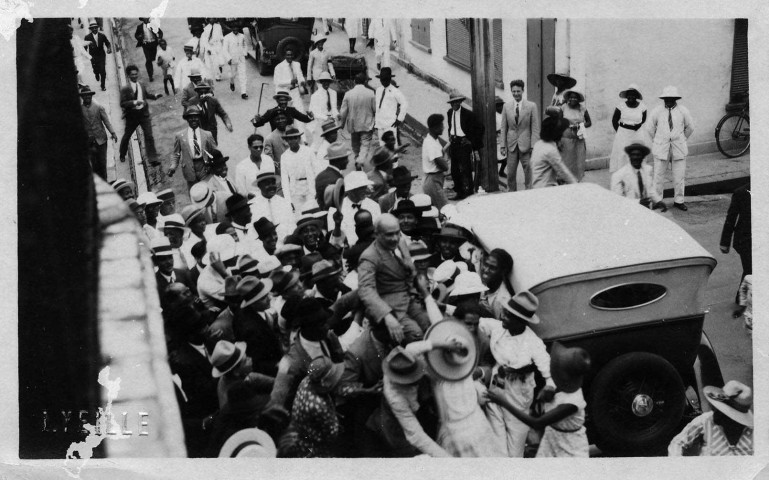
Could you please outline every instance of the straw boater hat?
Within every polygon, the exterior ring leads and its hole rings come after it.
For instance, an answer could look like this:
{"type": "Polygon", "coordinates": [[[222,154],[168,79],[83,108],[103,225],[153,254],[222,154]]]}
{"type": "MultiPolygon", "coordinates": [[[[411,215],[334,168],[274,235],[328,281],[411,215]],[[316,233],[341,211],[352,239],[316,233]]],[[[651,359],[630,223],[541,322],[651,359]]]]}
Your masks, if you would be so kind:
{"type": "Polygon", "coordinates": [[[152,192],[146,192],[139,195],[137,199],[136,199],[139,204],[144,206],[157,205],[161,205],[163,202],[157,198],[156,194],[152,192]]]}
{"type": "Polygon", "coordinates": [[[568,89],[570,90],[566,90],[563,94],[564,99],[568,99],[570,95],[577,95],[579,103],[586,101],[585,100],[584,94],[579,91],[575,89],[568,89]]]}
{"type": "Polygon", "coordinates": [[[662,99],[669,98],[679,99],[682,98],[679,94],[677,88],[674,86],[666,86],[663,90],[662,94],[658,97],[662,99]]]}
{"type": "Polygon", "coordinates": [[[629,154],[633,151],[640,150],[643,154],[645,156],[650,155],[648,154],[652,151],[647,146],[641,143],[634,143],[625,147],[624,150],[627,154],[629,154]]]}
{"type": "MultiPolygon", "coordinates": [[[[202,74],[200,70],[196,68],[193,68],[188,75],[188,78],[191,78],[202,77],[202,74]]],[[[185,49],[188,45],[190,48],[194,48],[194,44],[190,44],[188,41],[188,43],[185,47],[185,49]]]]}
{"type": "Polygon", "coordinates": [[[238,431],[229,437],[220,450],[218,457],[223,458],[247,457],[262,458],[272,458],[276,457],[277,449],[273,440],[267,433],[257,428],[247,428],[238,431]]]}
{"type": "Polygon", "coordinates": [[[185,230],[185,223],[183,218],[181,214],[175,213],[164,217],[164,221],[162,229],[164,232],[171,229],[185,230]]]}
{"type": "Polygon", "coordinates": [[[206,182],[199,182],[190,187],[190,198],[194,205],[200,208],[204,208],[209,206],[213,203],[214,199],[213,191],[210,188],[206,182]]]}
{"type": "Polygon", "coordinates": [[[432,201],[430,197],[426,194],[422,193],[418,193],[411,196],[410,200],[414,203],[415,207],[421,209],[424,213],[430,210],[432,206],[432,201]]]}
{"type": "Polygon", "coordinates": [[[529,291],[525,291],[516,294],[505,304],[503,306],[506,311],[515,316],[531,324],[536,324],[540,323],[540,319],[536,314],[539,304],[537,297],[529,291]]]}
{"type": "MultiPolygon", "coordinates": [[[[283,266],[279,259],[275,255],[271,255],[266,257],[261,261],[259,263],[257,268],[259,277],[267,280],[271,273],[277,270],[282,268],[283,266]]],[[[269,287],[272,289],[272,286],[269,287]]]]}
{"type": "Polygon", "coordinates": [[[302,246],[292,243],[285,243],[277,247],[274,255],[280,259],[285,255],[291,253],[301,253],[303,250],[302,246]]]}
{"type": "Polygon", "coordinates": [[[95,21],[91,21],[89,24],[89,29],[92,28],[98,28],[99,26],[97,22],[95,21]]]}
{"type": "Polygon", "coordinates": [[[458,91],[454,89],[449,95],[449,99],[447,103],[451,103],[455,101],[461,100],[465,100],[467,96],[465,96],[458,91]]]}
{"type": "Polygon", "coordinates": [[[415,355],[400,346],[393,348],[382,363],[382,369],[384,373],[392,383],[407,385],[415,383],[425,375],[426,371],[426,365],[424,360],[421,355],[415,355]]]}
{"type": "Polygon", "coordinates": [[[434,255],[423,241],[419,240],[408,245],[410,256],[414,262],[426,260],[430,259],[434,255]]]}
{"type": "MultiPolygon", "coordinates": [[[[329,119],[321,125],[321,130],[320,134],[322,137],[334,131],[336,131],[342,128],[342,126],[337,124],[334,119],[329,119]]],[[[333,145],[337,145],[338,149],[340,145],[345,146],[340,142],[336,142],[329,147],[329,151],[333,145]]]]}
{"type": "Polygon", "coordinates": [[[79,94],[82,98],[84,96],[95,95],[95,92],[91,90],[89,86],[88,85],[84,85],[80,87],[79,94]]]}
{"type": "Polygon", "coordinates": [[[173,256],[173,250],[170,243],[168,238],[164,236],[160,236],[153,238],[150,242],[150,249],[154,257],[155,256],[173,256]]]}
{"type": "Polygon", "coordinates": [[[753,414],[750,410],[753,398],[751,389],[747,386],[737,381],[732,380],[726,383],[723,388],[711,386],[705,386],[703,390],[705,398],[716,409],[734,421],[752,429],[754,424],[753,418],[753,414]]]}
{"type": "Polygon", "coordinates": [[[339,210],[341,206],[345,191],[344,186],[344,179],[338,179],[335,183],[326,187],[324,191],[323,200],[324,204],[328,207],[333,207],[339,210]]]}
{"type": "Polygon", "coordinates": [[[425,353],[425,358],[429,371],[440,380],[455,381],[461,380],[471,375],[477,364],[479,352],[474,337],[464,324],[455,320],[442,320],[432,325],[425,334],[424,339],[441,341],[456,340],[462,345],[463,350],[458,352],[441,349],[435,349],[425,353]]]}
{"type": "Polygon", "coordinates": [[[238,293],[243,299],[240,308],[244,309],[250,305],[263,298],[269,294],[272,288],[272,281],[268,279],[260,279],[252,276],[248,276],[243,278],[237,286],[238,293]]]}
{"type": "Polygon", "coordinates": [[[285,98],[290,100],[291,98],[290,93],[284,90],[277,90],[273,97],[276,100],[280,98],[285,98]]]}
{"type": "MultiPolygon", "coordinates": [[[[183,47],[183,50],[193,50],[197,47],[195,38],[191,38],[183,47]]],[[[199,72],[197,76],[200,76],[199,72]]]]}
{"type": "Polygon", "coordinates": [[[643,97],[636,84],[632,83],[634,84],[630,84],[625,90],[619,92],[619,97],[624,99],[628,97],[627,96],[628,91],[635,91],[639,100],[643,99],[643,97]]]}
{"type": "Polygon", "coordinates": [[[212,372],[213,378],[219,378],[236,368],[245,357],[246,351],[246,346],[245,342],[238,342],[234,344],[226,340],[221,340],[216,343],[210,361],[213,367],[212,372]]]}
{"type": "Polygon", "coordinates": [[[590,355],[583,348],[567,348],[557,341],[553,343],[550,354],[551,362],[551,374],[558,375],[558,388],[563,391],[569,393],[581,388],[584,375],[590,371],[591,365],[590,355]]]}
{"type": "Polygon", "coordinates": [[[190,105],[184,110],[183,117],[185,119],[186,119],[193,116],[201,116],[202,114],[202,110],[196,105],[190,105]]]}
{"type": "Polygon", "coordinates": [[[157,192],[156,194],[157,198],[161,200],[162,201],[171,200],[175,199],[175,195],[172,189],[168,188],[170,189],[165,189],[157,192]]]}
{"type": "Polygon", "coordinates": [[[283,138],[288,138],[299,137],[303,134],[295,127],[291,126],[289,126],[282,135],[283,138]]]}
{"type": "Polygon", "coordinates": [[[551,85],[556,86],[556,84],[559,79],[566,82],[563,88],[570,89],[576,85],[577,80],[564,73],[552,73],[547,75],[547,79],[551,85]]]}
{"type": "Polygon", "coordinates": [[[120,192],[121,189],[128,188],[132,190],[132,194],[134,190],[134,186],[133,182],[130,182],[125,179],[121,178],[116,180],[112,183],[112,186],[116,192],[120,192]]]}
{"type": "Polygon", "coordinates": [[[258,174],[256,179],[252,184],[253,186],[257,186],[258,187],[260,182],[261,182],[268,179],[275,179],[277,183],[278,182],[280,178],[274,171],[265,171],[267,172],[262,172],[258,174]]]}
{"type": "Polygon", "coordinates": [[[488,287],[484,285],[478,273],[467,271],[469,272],[463,272],[456,276],[454,287],[449,296],[458,296],[482,293],[488,291],[488,287]]]}

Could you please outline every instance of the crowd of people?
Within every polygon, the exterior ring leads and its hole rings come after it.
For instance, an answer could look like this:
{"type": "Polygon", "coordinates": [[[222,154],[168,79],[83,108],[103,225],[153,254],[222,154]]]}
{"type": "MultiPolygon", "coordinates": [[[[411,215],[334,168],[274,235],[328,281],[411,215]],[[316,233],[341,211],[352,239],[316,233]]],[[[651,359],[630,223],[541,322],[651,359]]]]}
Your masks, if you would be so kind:
{"type": "MultiPolygon", "coordinates": [[[[225,77],[224,64],[229,63],[230,90],[237,82],[245,100],[245,46],[235,24],[209,19],[183,47],[184,57],[177,59],[158,26],[144,18],[136,31],[137,45],[145,49],[147,74],[152,81],[154,62],[162,68],[165,91],[181,89],[186,127],[176,135],[167,173],[172,177],[181,169],[192,202],[180,209],[173,189],[137,194],[134,184],[122,178],[112,183],[141,223],[141,241],[152,251],[170,361],[189,457],[246,456],[312,457],[497,456],[589,456],[582,380],[592,365],[587,351],[554,343],[549,352],[530,326],[538,323],[538,298],[529,291],[515,292],[510,282],[515,260],[501,248],[484,253],[473,236],[471,224],[447,198],[443,182],[450,172],[458,200],[478,192],[472,162],[478,162],[485,126],[463,105],[464,95],[452,91],[447,114],[430,114],[422,150],[423,192],[412,192],[416,175],[398,161],[405,148],[398,131],[409,107],[383,54],[377,76],[382,86],[371,88],[366,73],[359,74],[337,110],[333,66],[322,53],[325,39],[317,37],[306,80],[290,49],[275,70],[276,105],[251,120],[255,128],[270,124],[271,133],[248,135],[249,156],[235,165],[233,176],[217,141],[217,118],[232,132],[231,122],[215,95],[215,81],[225,77]],[[300,87],[313,91],[308,110],[301,100],[300,87]],[[342,127],[350,133],[352,152],[337,134],[342,127]],[[535,397],[545,406],[543,415],[531,415],[535,397]],[[446,126],[449,142],[441,145],[446,126]]],[[[519,162],[527,189],[581,181],[585,168],[584,130],[592,125],[582,94],[568,75],[548,75],[557,90],[542,120],[536,104],[523,99],[524,81],[511,81],[512,102],[497,101],[500,171],[514,191],[519,162]]],[[[612,190],[663,210],[661,180],[668,160],[673,159],[677,207],[684,210],[682,165],[692,121],[673,87],[660,96],[666,104],[647,117],[637,86],[623,91],[613,121],[618,136],[612,156],[612,190]],[[646,123],[653,147],[639,132],[646,123]],[[651,152],[655,160],[653,169],[643,161],[651,152]]],[[[158,165],[146,100],[157,98],[138,80],[139,68],[129,64],[121,99],[127,127],[119,151],[124,161],[129,137],[138,126],[144,129],[147,154],[158,165]]],[[[117,140],[107,117],[91,101],[93,93],[86,85],[79,91],[93,131],[105,129],[117,140]]],[[[727,385],[737,394],[708,397],[713,405],[734,398],[747,401],[749,389],[727,385]]],[[[390,36],[388,22],[371,22],[373,30],[390,36]]],[[[712,417],[723,422],[734,418],[729,414],[712,417]]],[[[98,145],[106,143],[106,134],[95,137],[98,145]]],[[[726,432],[731,444],[737,428],[726,432]]]]}

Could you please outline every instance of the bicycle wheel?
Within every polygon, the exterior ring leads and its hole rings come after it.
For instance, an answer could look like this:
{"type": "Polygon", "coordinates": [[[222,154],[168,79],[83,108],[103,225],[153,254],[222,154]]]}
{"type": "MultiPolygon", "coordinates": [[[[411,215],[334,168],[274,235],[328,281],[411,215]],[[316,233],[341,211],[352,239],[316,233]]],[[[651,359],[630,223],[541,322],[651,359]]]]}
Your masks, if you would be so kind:
{"type": "Polygon", "coordinates": [[[718,150],[727,157],[732,158],[738,157],[744,154],[748,149],[750,145],[750,131],[749,118],[746,114],[738,113],[732,113],[723,117],[716,128],[715,134],[718,150]]]}

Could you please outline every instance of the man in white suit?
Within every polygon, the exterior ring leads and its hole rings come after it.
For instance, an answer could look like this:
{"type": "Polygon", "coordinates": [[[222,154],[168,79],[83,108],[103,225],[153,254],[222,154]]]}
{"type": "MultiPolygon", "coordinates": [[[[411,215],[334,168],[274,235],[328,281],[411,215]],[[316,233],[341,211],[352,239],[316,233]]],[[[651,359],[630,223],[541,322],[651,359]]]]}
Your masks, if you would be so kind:
{"type": "Polygon", "coordinates": [[[224,54],[231,71],[230,82],[230,90],[235,92],[235,79],[237,76],[241,96],[244,100],[248,98],[247,89],[246,66],[246,51],[245,37],[241,30],[241,26],[240,22],[236,22],[233,26],[233,30],[224,37],[224,54]]]}
{"type": "Polygon", "coordinates": [[[292,106],[302,113],[306,112],[301,97],[301,93],[306,90],[306,82],[299,62],[294,61],[294,53],[292,49],[287,49],[284,54],[284,60],[275,66],[274,71],[274,84],[276,91],[282,90],[289,92],[292,100],[292,106]]]}
{"type": "Polygon", "coordinates": [[[390,67],[390,53],[391,44],[397,42],[396,38],[397,34],[395,30],[393,22],[389,19],[381,18],[371,19],[369,30],[369,38],[374,39],[374,46],[377,65],[377,71],[384,67],[390,67]]]}
{"type": "Polygon", "coordinates": [[[510,82],[513,100],[506,103],[503,108],[500,130],[504,140],[504,144],[507,154],[507,171],[508,191],[517,191],[517,179],[518,163],[523,167],[525,188],[530,190],[532,182],[530,163],[532,145],[538,141],[540,136],[540,117],[537,105],[523,98],[524,80],[517,79],[510,82]]]}

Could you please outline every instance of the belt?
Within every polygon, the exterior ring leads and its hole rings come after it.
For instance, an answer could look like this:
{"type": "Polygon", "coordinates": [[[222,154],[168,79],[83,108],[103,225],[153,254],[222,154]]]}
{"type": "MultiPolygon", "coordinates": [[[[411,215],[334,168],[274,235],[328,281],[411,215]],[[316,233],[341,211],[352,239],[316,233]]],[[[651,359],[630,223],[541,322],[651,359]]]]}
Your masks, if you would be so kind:
{"type": "Polygon", "coordinates": [[[621,123],[619,123],[619,126],[628,129],[633,129],[633,130],[639,125],[633,125],[621,123]]]}
{"type": "Polygon", "coordinates": [[[508,367],[503,365],[498,368],[497,375],[511,379],[524,380],[526,376],[536,371],[536,367],[533,363],[528,365],[517,369],[516,368],[508,367]]]}
{"type": "Polygon", "coordinates": [[[304,178],[300,178],[296,180],[298,181],[307,180],[307,178],[305,177],[304,178]]]}
{"type": "Polygon", "coordinates": [[[451,136],[450,139],[451,142],[454,143],[460,142],[464,141],[467,137],[463,136],[451,136]]]}
{"type": "Polygon", "coordinates": [[[547,426],[559,432],[564,433],[574,433],[578,432],[583,428],[581,427],[574,429],[571,430],[563,429],[558,428],[551,424],[547,426]]]}

